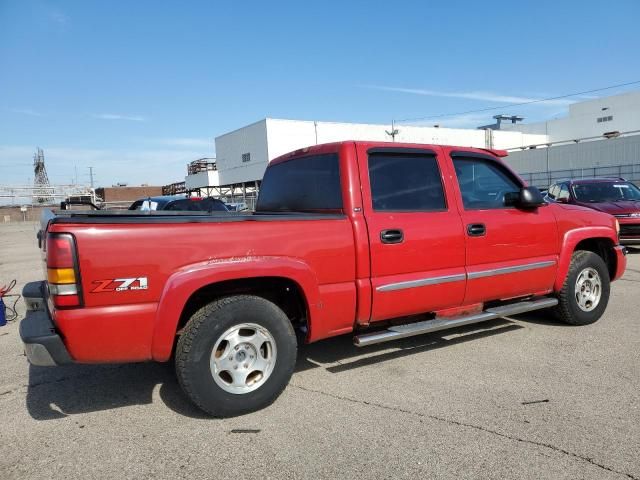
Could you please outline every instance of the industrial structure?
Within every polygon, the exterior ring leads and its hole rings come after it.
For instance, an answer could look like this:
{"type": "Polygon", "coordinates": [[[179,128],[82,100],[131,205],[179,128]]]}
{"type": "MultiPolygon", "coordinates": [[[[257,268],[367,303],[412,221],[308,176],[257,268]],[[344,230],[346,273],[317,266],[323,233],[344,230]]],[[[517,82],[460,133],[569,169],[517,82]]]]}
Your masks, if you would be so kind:
{"type": "Polygon", "coordinates": [[[541,122],[526,124],[502,124],[501,130],[516,131],[531,135],[543,135],[546,140],[511,151],[507,160],[528,182],[541,187],[562,179],[595,176],[620,176],[632,181],[640,181],[640,92],[636,91],[613,96],[584,101],[570,105],[568,116],[541,122]]]}
{"type": "Polygon", "coordinates": [[[442,144],[509,150],[507,162],[531,184],[544,187],[560,179],[594,176],[620,176],[632,181],[640,181],[640,91],[577,102],[568,106],[568,115],[542,122],[524,123],[524,117],[517,115],[494,115],[495,122],[475,129],[448,128],[397,124],[361,124],[291,120],[266,118],[215,138],[216,157],[201,158],[188,163],[184,180],[159,188],[135,191],[124,187],[98,190],[78,185],[49,185],[42,148],[34,156],[34,186],[0,186],[0,200],[14,204],[53,205],[69,197],[90,196],[93,202],[124,203],[144,196],[182,194],[218,197],[228,202],[246,202],[251,208],[257,197],[262,177],[269,162],[282,154],[311,145],[348,140],[391,141],[413,143],[442,144]]]}
{"type": "Polygon", "coordinates": [[[33,158],[34,181],[32,185],[0,185],[0,205],[12,206],[19,205],[36,205],[49,206],[56,205],[69,198],[84,198],[94,203],[97,201],[94,190],[82,185],[70,184],[60,184],[54,185],[50,184],[46,168],[44,153],[41,148],[37,148],[33,158]]]}
{"type": "Polygon", "coordinates": [[[36,154],[34,154],[34,192],[35,196],[33,197],[36,202],[40,204],[50,203],[53,199],[51,195],[49,181],[44,160],[44,153],[42,149],[38,147],[36,154]]]}
{"type": "MultiPolygon", "coordinates": [[[[404,125],[400,124],[382,125],[289,120],[267,118],[215,138],[216,158],[212,167],[217,173],[208,179],[209,185],[198,184],[198,188],[217,193],[254,195],[269,161],[285,153],[311,145],[346,140],[363,140],[456,145],[510,150],[508,162],[531,183],[543,187],[560,177],[616,175],[627,176],[632,180],[640,180],[640,92],[636,91],[618,95],[583,101],[569,105],[568,116],[542,122],[523,123],[524,117],[516,115],[495,115],[495,123],[474,129],[461,129],[404,125]]],[[[185,180],[186,184],[197,178],[189,173],[185,180]]]]}

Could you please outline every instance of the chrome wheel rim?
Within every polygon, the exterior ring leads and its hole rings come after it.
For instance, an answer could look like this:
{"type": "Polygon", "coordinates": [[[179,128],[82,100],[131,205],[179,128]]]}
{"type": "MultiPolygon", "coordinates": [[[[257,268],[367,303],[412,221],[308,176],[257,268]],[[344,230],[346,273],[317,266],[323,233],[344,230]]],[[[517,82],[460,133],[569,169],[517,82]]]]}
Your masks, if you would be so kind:
{"type": "Polygon", "coordinates": [[[586,312],[589,312],[595,309],[598,305],[600,301],[602,293],[602,284],[601,279],[598,273],[594,268],[589,267],[582,270],[577,277],[575,288],[575,298],[580,309],[586,312]]]}
{"type": "Polygon", "coordinates": [[[215,344],[211,352],[210,367],[214,381],[226,392],[234,394],[243,394],[251,392],[261,387],[268,379],[273,371],[276,361],[277,353],[275,340],[268,330],[261,326],[251,323],[243,323],[230,328],[222,334],[215,344]]]}

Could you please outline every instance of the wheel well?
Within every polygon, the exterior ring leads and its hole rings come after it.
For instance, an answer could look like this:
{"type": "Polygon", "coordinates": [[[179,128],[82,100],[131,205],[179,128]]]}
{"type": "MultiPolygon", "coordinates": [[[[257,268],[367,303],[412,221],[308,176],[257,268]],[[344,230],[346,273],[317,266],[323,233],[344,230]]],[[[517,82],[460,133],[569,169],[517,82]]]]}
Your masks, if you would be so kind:
{"type": "Polygon", "coordinates": [[[609,274],[611,279],[615,275],[617,266],[616,264],[617,258],[613,251],[614,245],[612,240],[608,238],[590,238],[581,241],[577,244],[575,250],[581,250],[590,251],[600,256],[608,267],[609,274]]]}
{"type": "Polygon", "coordinates": [[[290,279],[279,277],[260,277],[225,281],[207,285],[194,292],[188,300],[181,314],[176,331],[178,334],[197,310],[216,299],[237,294],[250,294],[264,298],[272,302],[282,309],[290,320],[299,339],[305,340],[308,329],[308,310],[306,300],[302,291],[298,284],[290,279]]]}

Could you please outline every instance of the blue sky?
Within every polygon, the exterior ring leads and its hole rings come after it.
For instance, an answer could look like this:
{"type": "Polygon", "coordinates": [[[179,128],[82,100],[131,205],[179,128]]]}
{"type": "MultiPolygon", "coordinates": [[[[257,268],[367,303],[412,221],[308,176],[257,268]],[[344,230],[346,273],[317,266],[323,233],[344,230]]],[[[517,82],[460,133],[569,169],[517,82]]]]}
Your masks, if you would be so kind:
{"type": "MultiPolygon", "coordinates": [[[[640,4],[637,0],[608,2],[592,1],[480,2],[476,1],[416,2],[335,1],[310,2],[126,1],[52,1],[0,0],[0,184],[32,182],[31,159],[37,146],[43,147],[51,182],[68,184],[77,174],[79,181],[88,181],[88,165],[94,165],[97,184],[108,185],[117,182],[164,184],[183,178],[189,160],[215,155],[213,137],[265,117],[380,123],[401,119],[459,112],[576,92],[640,79],[640,37],[637,33],[640,4]]],[[[520,113],[532,121],[562,115],[569,101],[558,101],[479,114],[460,115],[424,121],[429,124],[472,128],[490,121],[492,113],[520,113]]],[[[607,95],[624,91],[620,89],[597,94],[607,95]]]]}

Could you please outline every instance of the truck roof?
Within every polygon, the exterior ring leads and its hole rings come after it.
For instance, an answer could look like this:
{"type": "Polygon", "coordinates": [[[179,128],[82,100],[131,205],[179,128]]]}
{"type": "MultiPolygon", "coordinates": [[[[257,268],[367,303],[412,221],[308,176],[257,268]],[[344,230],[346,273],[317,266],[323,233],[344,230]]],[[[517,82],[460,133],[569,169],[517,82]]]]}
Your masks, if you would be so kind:
{"type": "Polygon", "coordinates": [[[424,149],[452,149],[458,151],[466,151],[478,153],[486,153],[499,158],[508,156],[508,152],[505,150],[482,148],[457,146],[451,145],[428,144],[395,142],[367,141],[350,140],[320,144],[302,148],[296,150],[285,154],[271,160],[270,164],[275,164],[295,158],[314,154],[334,152],[339,149],[341,145],[348,144],[352,144],[365,146],[369,148],[384,147],[424,149]]]}

